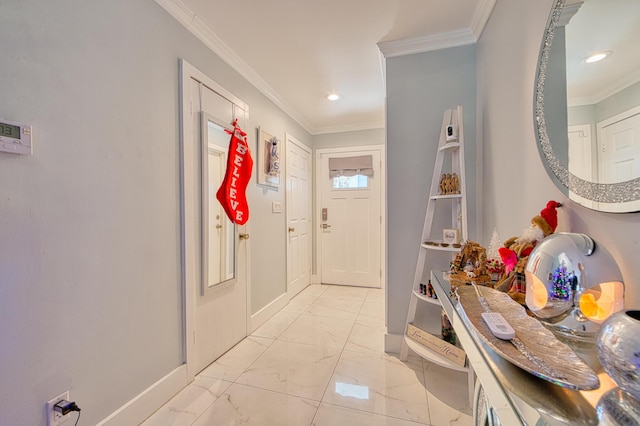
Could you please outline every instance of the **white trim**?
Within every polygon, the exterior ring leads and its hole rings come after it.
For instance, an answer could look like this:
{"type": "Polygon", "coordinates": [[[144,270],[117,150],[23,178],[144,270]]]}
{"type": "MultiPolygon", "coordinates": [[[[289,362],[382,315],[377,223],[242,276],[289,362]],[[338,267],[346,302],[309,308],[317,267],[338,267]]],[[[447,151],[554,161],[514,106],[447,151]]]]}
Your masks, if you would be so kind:
{"type": "Polygon", "coordinates": [[[320,278],[318,274],[312,274],[311,277],[311,284],[320,284],[320,278]]]}
{"type": "Polygon", "coordinates": [[[495,6],[497,0],[479,0],[474,11],[471,22],[470,27],[473,34],[476,42],[479,40],[486,25],[492,13],[495,6]]]}
{"type": "MultiPolygon", "coordinates": [[[[318,225],[321,214],[321,189],[317,183],[321,180],[318,164],[318,160],[320,156],[334,153],[343,153],[352,152],[361,154],[367,151],[378,151],[380,154],[380,159],[381,163],[380,168],[381,181],[380,190],[380,212],[381,216],[380,241],[380,257],[381,279],[380,284],[382,289],[386,289],[387,270],[386,235],[386,216],[387,212],[386,193],[386,143],[383,145],[367,145],[347,147],[326,148],[316,149],[313,158],[315,173],[315,199],[316,207],[314,212],[313,223],[318,225]]],[[[318,284],[322,283],[322,272],[321,239],[317,232],[318,227],[314,225],[314,237],[316,253],[316,274],[311,281],[318,284]]]]}
{"type": "Polygon", "coordinates": [[[313,134],[312,128],[308,120],[300,114],[289,104],[272,88],[247,64],[214,33],[199,17],[192,12],[182,0],[154,0],[205,45],[274,103],[310,133],[313,134]]]}
{"type": "Polygon", "coordinates": [[[388,58],[432,51],[448,48],[472,44],[476,42],[475,36],[470,29],[463,29],[454,31],[427,36],[407,39],[394,40],[378,43],[378,47],[383,54],[385,58],[388,58]]]}
{"type": "Polygon", "coordinates": [[[618,81],[613,85],[604,89],[596,94],[589,96],[573,98],[569,98],[567,104],[568,107],[572,107],[586,105],[591,105],[596,104],[626,89],[639,82],[640,82],[640,72],[635,72],[618,81]]]}
{"type": "Polygon", "coordinates": [[[187,366],[183,364],[153,384],[121,407],[106,418],[97,424],[97,426],[105,426],[128,425],[139,424],[151,415],[156,411],[182,389],[188,385],[193,379],[187,375],[187,366]]]}
{"type": "Polygon", "coordinates": [[[289,295],[287,293],[283,293],[256,313],[251,316],[248,327],[249,327],[248,334],[251,334],[261,326],[274,315],[280,311],[284,306],[286,306],[290,299],[289,295]]]}
{"type": "Polygon", "coordinates": [[[629,118],[636,115],[640,114],[640,106],[635,106],[623,112],[603,120],[597,123],[596,126],[598,131],[597,140],[601,140],[600,133],[601,128],[629,118]]]}
{"type": "Polygon", "coordinates": [[[325,134],[346,132],[353,131],[367,130],[376,129],[385,129],[385,123],[384,119],[379,121],[365,122],[361,123],[357,123],[345,125],[341,125],[321,127],[315,128],[313,135],[325,134]]]}
{"type": "Polygon", "coordinates": [[[403,340],[405,335],[397,333],[391,333],[387,332],[384,337],[385,340],[384,345],[386,354],[387,353],[399,354],[401,350],[403,340]]]}

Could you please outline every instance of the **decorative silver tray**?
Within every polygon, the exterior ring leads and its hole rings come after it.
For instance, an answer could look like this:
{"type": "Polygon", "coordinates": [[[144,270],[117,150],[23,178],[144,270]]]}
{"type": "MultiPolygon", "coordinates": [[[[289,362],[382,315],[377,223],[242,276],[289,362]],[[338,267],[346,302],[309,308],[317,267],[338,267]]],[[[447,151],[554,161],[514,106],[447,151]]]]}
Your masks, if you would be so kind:
{"type": "Polygon", "coordinates": [[[475,289],[471,286],[459,286],[457,292],[462,313],[473,327],[469,328],[483,341],[503,358],[522,369],[536,376],[560,386],[567,388],[579,390],[590,390],[597,389],[600,385],[599,380],[592,368],[579,358],[573,350],[559,340],[536,319],[527,315],[524,308],[505,293],[487,287],[479,286],[478,289],[486,300],[491,311],[501,313],[516,332],[516,336],[525,346],[524,352],[530,352],[527,357],[509,341],[499,339],[492,334],[482,319],[481,313],[486,311],[481,304],[475,289]]]}

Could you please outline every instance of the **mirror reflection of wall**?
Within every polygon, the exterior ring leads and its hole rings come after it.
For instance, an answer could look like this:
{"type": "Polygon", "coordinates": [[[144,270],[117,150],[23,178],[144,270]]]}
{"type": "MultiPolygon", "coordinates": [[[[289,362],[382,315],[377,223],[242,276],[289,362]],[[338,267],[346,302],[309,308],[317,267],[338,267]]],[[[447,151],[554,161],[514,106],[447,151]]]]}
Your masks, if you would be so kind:
{"type": "Polygon", "coordinates": [[[566,50],[568,150],[568,169],[575,175],[587,181],[603,183],[618,183],[640,177],[640,43],[640,2],[636,0],[587,0],[583,2],[569,1],[566,8],[580,7],[565,27],[566,50]],[[591,62],[586,58],[595,53],[604,53],[609,55],[600,61],[591,62]]]}

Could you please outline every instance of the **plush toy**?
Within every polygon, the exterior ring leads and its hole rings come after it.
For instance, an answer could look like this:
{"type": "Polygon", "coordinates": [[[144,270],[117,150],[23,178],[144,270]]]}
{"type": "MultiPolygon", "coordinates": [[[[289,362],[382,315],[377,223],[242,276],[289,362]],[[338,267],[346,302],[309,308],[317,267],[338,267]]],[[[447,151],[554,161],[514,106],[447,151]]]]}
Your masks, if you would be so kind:
{"type": "Polygon", "coordinates": [[[497,283],[496,288],[507,293],[517,302],[524,305],[525,303],[526,286],[524,272],[529,255],[538,242],[555,232],[557,225],[557,208],[562,205],[555,201],[549,201],[546,206],[540,213],[531,219],[531,225],[522,232],[521,236],[517,237],[512,237],[505,241],[503,247],[499,248],[499,254],[505,266],[505,271],[501,280],[497,283]]]}

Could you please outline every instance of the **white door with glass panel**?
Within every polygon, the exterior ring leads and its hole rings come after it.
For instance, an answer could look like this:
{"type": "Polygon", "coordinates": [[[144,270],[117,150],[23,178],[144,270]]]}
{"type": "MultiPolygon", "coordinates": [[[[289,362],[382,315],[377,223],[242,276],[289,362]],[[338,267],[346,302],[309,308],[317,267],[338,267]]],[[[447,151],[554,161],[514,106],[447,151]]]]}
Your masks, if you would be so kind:
{"type": "Polygon", "coordinates": [[[319,181],[317,186],[320,192],[320,216],[318,220],[321,245],[321,283],[371,287],[380,288],[382,280],[381,257],[381,230],[382,226],[381,207],[381,193],[382,183],[380,150],[347,151],[343,150],[318,150],[319,181]]]}
{"type": "Polygon", "coordinates": [[[287,134],[286,139],[286,198],[287,220],[287,290],[289,297],[293,297],[307,286],[310,282],[312,252],[311,237],[311,155],[311,150],[287,134]]]}

